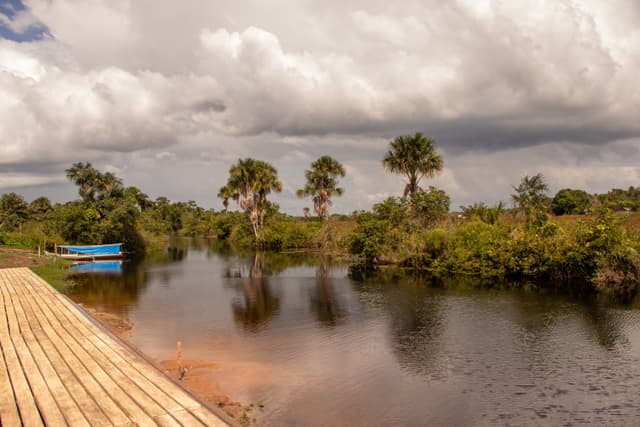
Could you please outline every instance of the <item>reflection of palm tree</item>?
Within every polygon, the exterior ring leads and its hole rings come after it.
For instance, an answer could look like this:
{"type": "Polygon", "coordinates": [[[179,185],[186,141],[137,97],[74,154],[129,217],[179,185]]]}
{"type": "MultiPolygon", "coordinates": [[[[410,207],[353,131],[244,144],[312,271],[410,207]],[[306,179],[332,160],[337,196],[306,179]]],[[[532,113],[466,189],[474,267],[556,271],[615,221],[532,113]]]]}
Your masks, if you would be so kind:
{"type": "Polygon", "coordinates": [[[441,300],[429,291],[425,282],[420,278],[405,278],[391,277],[386,279],[378,275],[373,281],[365,280],[357,284],[357,292],[367,295],[364,300],[376,305],[380,304],[389,313],[390,323],[390,335],[392,348],[400,366],[404,369],[414,372],[420,375],[438,375],[442,370],[446,369],[440,357],[441,337],[444,325],[444,315],[441,300]]]}
{"type": "Polygon", "coordinates": [[[323,324],[331,327],[337,325],[343,317],[344,313],[339,301],[334,292],[332,280],[330,276],[333,267],[329,264],[323,263],[318,268],[316,272],[316,285],[310,294],[310,305],[312,310],[315,314],[318,321],[323,324]]]}
{"type": "Polygon", "coordinates": [[[236,300],[232,302],[232,307],[234,318],[245,330],[255,332],[263,325],[267,323],[274,315],[278,313],[280,306],[280,298],[272,292],[267,277],[263,277],[262,272],[262,260],[260,255],[256,254],[250,269],[250,277],[242,279],[242,301],[236,300]]]}

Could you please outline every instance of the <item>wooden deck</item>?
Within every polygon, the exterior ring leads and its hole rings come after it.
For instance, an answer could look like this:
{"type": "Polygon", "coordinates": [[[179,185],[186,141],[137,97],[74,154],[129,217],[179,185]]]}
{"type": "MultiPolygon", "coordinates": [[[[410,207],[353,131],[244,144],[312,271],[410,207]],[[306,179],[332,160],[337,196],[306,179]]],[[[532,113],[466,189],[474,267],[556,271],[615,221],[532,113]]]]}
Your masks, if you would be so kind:
{"type": "Polygon", "coordinates": [[[110,426],[114,425],[167,426],[227,426],[228,424],[154,367],[114,339],[90,320],[73,304],[27,268],[0,269],[0,426],[110,426]]]}

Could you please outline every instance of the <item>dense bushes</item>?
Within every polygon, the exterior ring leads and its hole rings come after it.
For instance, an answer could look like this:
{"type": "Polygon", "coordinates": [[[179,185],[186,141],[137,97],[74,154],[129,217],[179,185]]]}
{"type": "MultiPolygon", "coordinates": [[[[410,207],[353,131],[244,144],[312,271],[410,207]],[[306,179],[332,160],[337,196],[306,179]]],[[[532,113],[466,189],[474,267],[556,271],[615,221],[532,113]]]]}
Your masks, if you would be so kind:
{"type": "Polygon", "coordinates": [[[608,213],[604,213],[560,226],[552,222],[537,225],[511,221],[487,223],[475,217],[456,225],[445,221],[438,227],[429,230],[413,228],[412,219],[399,220],[396,210],[389,208],[393,204],[386,200],[375,213],[364,213],[357,216],[358,225],[352,236],[350,251],[361,256],[367,264],[393,263],[406,267],[424,269],[439,275],[464,274],[487,278],[505,278],[534,280],[564,286],[574,286],[619,294],[629,293],[639,288],[640,260],[636,241],[632,240],[623,226],[621,218],[608,213]]]}

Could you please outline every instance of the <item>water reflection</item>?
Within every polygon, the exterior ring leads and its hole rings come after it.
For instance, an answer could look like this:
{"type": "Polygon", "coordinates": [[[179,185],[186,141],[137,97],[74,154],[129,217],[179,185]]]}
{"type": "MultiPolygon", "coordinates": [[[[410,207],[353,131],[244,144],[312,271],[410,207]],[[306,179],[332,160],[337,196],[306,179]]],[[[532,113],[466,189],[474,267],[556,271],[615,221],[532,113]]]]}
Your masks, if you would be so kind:
{"type": "Polygon", "coordinates": [[[391,272],[386,276],[379,276],[384,280],[368,278],[356,284],[356,289],[361,295],[365,295],[364,300],[387,313],[389,320],[389,335],[391,347],[399,365],[405,370],[424,376],[438,378],[444,375],[445,361],[440,358],[441,352],[441,338],[445,324],[445,317],[441,297],[429,287],[430,283],[428,277],[420,275],[399,277],[396,273],[391,272]]]}
{"type": "Polygon", "coordinates": [[[145,288],[147,283],[146,272],[136,264],[123,263],[122,274],[98,273],[91,274],[72,272],[67,275],[67,280],[75,285],[66,289],[66,293],[76,301],[86,305],[122,315],[126,315],[130,306],[137,304],[140,292],[145,288]]]}
{"type": "Polygon", "coordinates": [[[581,419],[596,425],[634,424],[640,409],[636,397],[640,391],[640,312],[625,306],[532,289],[517,289],[490,283],[485,290],[471,281],[457,280],[437,282],[426,276],[413,276],[388,270],[382,274],[345,277],[344,267],[323,257],[306,254],[237,253],[207,241],[188,241],[177,239],[164,254],[141,264],[125,264],[122,277],[86,276],[78,279],[84,282],[69,291],[73,299],[117,313],[131,311],[133,320],[131,342],[151,357],[161,360],[174,356],[176,339],[182,340],[190,358],[217,365],[206,373],[206,379],[242,402],[265,402],[262,425],[561,425],[581,419]]]}
{"type": "Polygon", "coordinates": [[[332,273],[334,266],[328,260],[317,266],[315,286],[310,290],[309,301],[312,312],[321,324],[328,327],[333,327],[337,325],[342,321],[345,314],[343,309],[334,289],[332,273]]]}
{"type": "Polygon", "coordinates": [[[624,345],[628,343],[628,339],[624,332],[620,329],[622,325],[618,322],[620,317],[619,313],[612,313],[611,309],[605,308],[595,301],[589,301],[584,306],[582,313],[586,323],[589,327],[597,341],[602,347],[608,350],[613,350],[620,345],[624,345]]]}
{"type": "Polygon", "coordinates": [[[232,300],[231,305],[235,322],[246,331],[252,332],[256,332],[262,328],[273,317],[278,313],[280,306],[280,296],[274,293],[269,284],[269,277],[263,275],[263,271],[265,258],[264,253],[255,253],[252,264],[248,268],[249,273],[248,277],[242,277],[243,269],[235,270],[235,273],[230,274],[231,269],[227,268],[228,277],[239,277],[239,286],[242,297],[237,297],[232,300]]]}

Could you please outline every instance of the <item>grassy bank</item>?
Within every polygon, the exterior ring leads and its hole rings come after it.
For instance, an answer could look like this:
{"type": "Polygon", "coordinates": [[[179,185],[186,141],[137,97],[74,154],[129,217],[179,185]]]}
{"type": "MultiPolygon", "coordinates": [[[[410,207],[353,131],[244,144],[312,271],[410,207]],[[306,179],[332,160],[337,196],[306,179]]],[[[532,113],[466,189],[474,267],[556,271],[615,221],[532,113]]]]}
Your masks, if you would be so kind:
{"type": "Polygon", "coordinates": [[[38,256],[37,252],[30,249],[0,246],[0,268],[28,267],[56,289],[60,290],[65,286],[64,276],[70,263],[64,260],[56,260],[48,257],[38,256]]]}
{"type": "Polygon", "coordinates": [[[40,266],[31,267],[31,270],[35,272],[39,276],[57,290],[60,291],[65,287],[66,283],[64,279],[66,273],[70,263],[68,261],[48,259],[40,266]]]}

